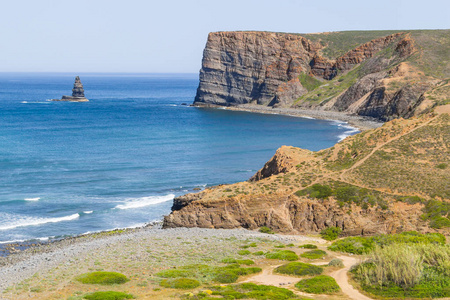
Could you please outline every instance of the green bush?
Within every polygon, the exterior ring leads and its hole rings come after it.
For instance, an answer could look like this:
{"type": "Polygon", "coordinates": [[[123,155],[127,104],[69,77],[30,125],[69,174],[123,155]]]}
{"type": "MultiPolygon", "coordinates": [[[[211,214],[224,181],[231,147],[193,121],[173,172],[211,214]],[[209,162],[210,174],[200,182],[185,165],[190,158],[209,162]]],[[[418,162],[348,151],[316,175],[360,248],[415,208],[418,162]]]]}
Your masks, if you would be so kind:
{"type": "Polygon", "coordinates": [[[328,249],[332,251],[349,253],[362,255],[361,254],[368,253],[374,249],[375,245],[374,241],[370,238],[360,237],[348,237],[334,242],[328,249]]]}
{"type": "Polygon", "coordinates": [[[441,163],[436,166],[436,167],[440,169],[446,169],[448,165],[445,163],[441,163]]]}
{"type": "Polygon", "coordinates": [[[316,184],[313,185],[303,190],[297,191],[295,194],[298,196],[302,196],[307,195],[312,198],[323,199],[325,199],[332,195],[332,188],[326,185],[316,184]]]}
{"type": "Polygon", "coordinates": [[[287,264],[277,267],[274,271],[278,273],[285,274],[301,276],[310,275],[319,275],[323,272],[323,268],[318,266],[313,265],[300,262],[292,262],[287,264]]]}
{"type": "MultiPolygon", "coordinates": [[[[271,299],[276,300],[288,300],[293,298],[297,299],[295,294],[290,290],[273,286],[263,285],[257,285],[253,283],[245,283],[241,284],[224,286],[216,286],[209,288],[213,291],[212,296],[221,296],[226,299],[256,299],[267,300],[271,299]]],[[[217,299],[215,298],[207,298],[210,299],[217,299]]]]}
{"type": "Polygon", "coordinates": [[[190,277],[194,274],[193,273],[187,270],[173,269],[169,269],[158,272],[154,275],[165,278],[171,278],[186,277],[190,277]]]}
{"type": "Polygon", "coordinates": [[[275,245],[274,248],[285,248],[286,246],[282,244],[280,245],[275,245]]]}
{"type": "Polygon", "coordinates": [[[340,267],[340,268],[344,267],[343,261],[340,259],[334,258],[336,259],[332,259],[328,264],[328,266],[340,267]]]}
{"type": "Polygon", "coordinates": [[[328,254],[325,251],[316,249],[316,250],[307,251],[307,252],[301,254],[300,257],[311,259],[319,259],[323,257],[328,254]]]}
{"type": "Polygon", "coordinates": [[[241,250],[237,252],[239,255],[243,255],[242,256],[251,254],[252,253],[248,250],[241,250]]]}
{"type": "Polygon", "coordinates": [[[108,272],[98,271],[100,272],[96,272],[86,273],[81,275],[76,278],[76,280],[84,284],[98,284],[107,285],[118,284],[122,284],[130,280],[124,275],[120,273],[114,272],[108,272]]]}
{"type": "Polygon", "coordinates": [[[237,263],[237,260],[233,258],[228,258],[224,259],[220,262],[224,263],[228,263],[226,264],[231,263],[237,263]]]}
{"type": "Polygon", "coordinates": [[[302,244],[304,245],[300,245],[299,248],[310,249],[317,249],[317,246],[312,244],[302,244]]]}
{"type": "Polygon", "coordinates": [[[257,251],[252,254],[258,256],[264,255],[264,252],[262,251],[257,251]]]}
{"type": "Polygon", "coordinates": [[[426,203],[424,210],[424,214],[420,217],[424,220],[430,220],[430,227],[438,229],[446,227],[450,227],[450,203],[442,201],[435,200],[431,200],[426,203]]]}
{"type": "Polygon", "coordinates": [[[320,275],[309,279],[304,279],[298,282],[295,286],[300,290],[307,293],[320,294],[329,294],[339,292],[340,288],[335,279],[329,276],[324,275],[320,275]]]}
{"type": "Polygon", "coordinates": [[[342,229],[338,227],[330,227],[323,229],[320,233],[321,237],[326,240],[331,241],[337,239],[342,231],[342,229]]]}
{"type": "Polygon", "coordinates": [[[252,265],[256,263],[254,261],[249,259],[244,259],[246,260],[237,260],[237,263],[243,265],[252,265]]]}
{"type": "Polygon", "coordinates": [[[260,227],[259,232],[264,233],[270,234],[274,234],[273,230],[270,228],[265,226],[261,226],[263,227],[260,227]]]}
{"type": "Polygon", "coordinates": [[[294,252],[290,250],[278,250],[271,252],[265,254],[266,258],[271,259],[275,259],[291,261],[297,260],[299,259],[298,255],[294,252]]]}
{"type": "Polygon", "coordinates": [[[178,289],[192,289],[197,287],[200,286],[200,282],[198,280],[187,278],[176,278],[172,279],[165,279],[160,282],[160,284],[162,287],[178,289]]]}
{"type": "Polygon", "coordinates": [[[246,268],[234,267],[236,268],[232,268],[226,269],[227,268],[218,269],[213,281],[221,283],[232,283],[236,282],[240,275],[241,276],[262,272],[262,269],[257,267],[246,268]]]}
{"type": "Polygon", "coordinates": [[[130,299],[134,299],[133,295],[121,292],[111,291],[99,291],[101,292],[96,292],[89,294],[86,295],[82,298],[89,300],[117,300],[130,299]]]}
{"type": "Polygon", "coordinates": [[[320,86],[322,83],[321,81],[305,73],[301,73],[298,77],[299,80],[303,87],[307,89],[308,91],[308,92],[313,90],[320,86]]]}
{"type": "Polygon", "coordinates": [[[392,244],[384,247],[385,248],[378,247],[370,254],[367,260],[353,269],[352,272],[365,291],[384,297],[413,298],[425,298],[446,297],[450,297],[450,247],[437,244],[392,244]]]}

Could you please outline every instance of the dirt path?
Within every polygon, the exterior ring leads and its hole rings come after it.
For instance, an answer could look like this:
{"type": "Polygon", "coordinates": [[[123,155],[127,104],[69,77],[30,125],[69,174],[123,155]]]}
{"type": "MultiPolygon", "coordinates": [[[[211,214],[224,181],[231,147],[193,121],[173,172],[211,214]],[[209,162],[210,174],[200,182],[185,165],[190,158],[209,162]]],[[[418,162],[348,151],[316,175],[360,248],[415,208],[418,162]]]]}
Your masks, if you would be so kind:
{"type": "MultiPolygon", "coordinates": [[[[310,297],[318,296],[300,292],[294,288],[294,284],[300,279],[291,276],[274,274],[273,271],[279,265],[266,268],[260,273],[252,276],[241,282],[251,282],[259,284],[269,285],[286,288],[291,290],[297,294],[310,297]]],[[[372,299],[362,294],[351,285],[349,283],[347,273],[353,265],[358,264],[358,259],[353,257],[343,256],[338,256],[338,258],[343,260],[344,266],[345,267],[330,274],[336,281],[341,288],[342,292],[350,299],[357,300],[372,300],[372,299]]],[[[313,264],[324,264],[322,262],[313,264]]]]}
{"type": "Polygon", "coordinates": [[[358,161],[349,168],[342,171],[342,172],[339,177],[341,181],[345,181],[345,174],[360,166],[361,165],[368,159],[377,151],[381,148],[390,143],[401,138],[402,137],[411,133],[427,125],[432,121],[437,118],[437,115],[426,122],[414,128],[407,132],[401,134],[392,138],[381,144],[376,146],[369,154],[358,161]]]}
{"type": "Polygon", "coordinates": [[[336,281],[341,288],[342,292],[347,295],[350,299],[359,300],[372,300],[372,299],[362,294],[351,285],[349,284],[348,279],[347,273],[353,265],[357,264],[358,260],[353,257],[344,256],[340,256],[337,258],[342,259],[345,267],[330,274],[336,281]]]}

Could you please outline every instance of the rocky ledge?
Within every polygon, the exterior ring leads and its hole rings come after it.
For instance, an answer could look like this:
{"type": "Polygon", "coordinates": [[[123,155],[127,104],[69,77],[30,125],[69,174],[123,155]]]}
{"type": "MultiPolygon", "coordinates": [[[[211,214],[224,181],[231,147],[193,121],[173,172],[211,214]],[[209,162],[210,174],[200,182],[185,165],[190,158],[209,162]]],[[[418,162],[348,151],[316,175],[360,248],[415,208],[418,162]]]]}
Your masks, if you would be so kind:
{"type": "Polygon", "coordinates": [[[74,86],[72,90],[72,96],[68,96],[64,95],[61,99],[52,99],[52,101],[60,101],[79,102],[88,102],[89,100],[85,97],[84,93],[84,89],[80,79],[79,76],[76,76],[74,86]]]}

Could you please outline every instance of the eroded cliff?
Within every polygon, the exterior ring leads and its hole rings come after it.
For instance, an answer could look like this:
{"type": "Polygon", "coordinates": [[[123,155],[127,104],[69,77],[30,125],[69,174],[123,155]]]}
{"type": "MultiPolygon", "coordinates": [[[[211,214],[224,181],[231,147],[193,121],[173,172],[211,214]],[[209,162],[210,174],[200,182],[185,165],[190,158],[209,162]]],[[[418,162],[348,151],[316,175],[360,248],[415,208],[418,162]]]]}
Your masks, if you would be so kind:
{"type": "Polygon", "coordinates": [[[253,104],[277,107],[312,108],[322,110],[331,110],[371,117],[384,121],[400,117],[409,117],[420,114],[438,103],[435,99],[427,97],[427,93],[443,83],[450,75],[448,60],[443,59],[438,67],[436,62],[448,48],[450,37],[450,30],[424,32],[420,31],[402,32],[343,32],[301,35],[296,34],[261,32],[217,32],[209,34],[203,57],[200,81],[194,103],[196,106],[253,104]]]}
{"type": "Polygon", "coordinates": [[[447,104],[447,109],[440,109],[440,114],[427,114],[407,120],[394,120],[377,129],[367,131],[348,138],[331,148],[316,152],[285,146],[281,147],[270,161],[247,182],[212,187],[198,193],[185,195],[175,199],[172,213],[164,218],[164,227],[177,227],[244,228],[255,229],[262,226],[267,226],[279,232],[302,233],[317,232],[326,227],[339,226],[345,235],[401,232],[407,230],[432,231],[437,230],[448,234],[450,226],[450,188],[448,181],[450,170],[448,163],[450,144],[450,108],[447,104]]]}

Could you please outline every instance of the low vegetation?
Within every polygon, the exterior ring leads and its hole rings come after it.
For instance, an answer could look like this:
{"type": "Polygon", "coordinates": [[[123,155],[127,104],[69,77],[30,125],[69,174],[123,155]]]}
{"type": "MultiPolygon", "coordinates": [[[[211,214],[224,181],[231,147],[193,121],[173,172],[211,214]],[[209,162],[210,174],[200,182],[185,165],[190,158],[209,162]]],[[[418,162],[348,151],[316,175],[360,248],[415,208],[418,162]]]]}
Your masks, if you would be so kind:
{"type": "Polygon", "coordinates": [[[325,275],[320,275],[315,277],[307,279],[304,279],[295,284],[295,287],[302,291],[307,293],[320,294],[330,294],[335,293],[340,291],[340,288],[335,279],[329,276],[325,275]]]}
{"type": "Polygon", "coordinates": [[[324,268],[310,264],[299,262],[292,262],[278,267],[274,270],[277,273],[300,276],[313,275],[318,275],[322,274],[324,268]]]}
{"type": "Polygon", "coordinates": [[[264,233],[270,234],[274,234],[274,232],[271,228],[264,226],[263,226],[259,228],[259,232],[264,233]]]}
{"type": "Polygon", "coordinates": [[[209,293],[202,292],[195,296],[199,299],[217,299],[217,297],[222,297],[222,299],[269,299],[278,300],[299,299],[293,292],[287,289],[273,286],[265,285],[259,285],[251,283],[243,283],[243,284],[223,286],[215,286],[210,288],[211,294],[214,298],[208,297],[209,293]]]}
{"type": "Polygon", "coordinates": [[[132,299],[136,298],[133,295],[122,292],[110,291],[98,291],[100,292],[96,292],[89,294],[86,295],[82,298],[89,300],[117,300],[132,299]]]}
{"type": "Polygon", "coordinates": [[[343,268],[344,266],[343,261],[340,259],[334,258],[336,259],[332,259],[328,264],[328,266],[335,267],[343,268]]]}
{"type": "Polygon", "coordinates": [[[301,73],[298,77],[299,80],[303,87],[307,89],[308,91],[309,92],[315,89],[321,85],[322,83],[321,81],[307,74],[303,73],[301,73]]]}
{"type": "Polygon", "coordinates": [[[120,273],[114,272],[110,272],[98,271],[96,272],[86,273],[81,275],[76,278],[76,280],[84,284],[99,284],[103,285],[122,284],[130,280],[124,275],[120,273]]]}
{"type": "Polygon", "coordinates": [[[321,237],[324,239],[329,241],[336,240],[339,236],[342,231],[342,229],[338,227],[330,227],[323,229],[320,233],[321,237]]]}
{"type": "Polygon", "coordinates": [[[396,234],[387,234],[370,237],[348,237],[334,242],[328,249],[332,251],[343,252],[355,254],[366,254],[374,250],[376,246],[384,247],[389,245],[398,243],[407,244],[437,244],[444,245],[446,240],[442,234],[436,233],[431,233],[421,234],[413,231],[396,234]]]}
{"type": "Polygon", "coordinates": [[[204,283],[218,282],[219,283],[231,283],[236,282],[239,276],[247,275],[261,272],[263,270],[258,267],[245,268],[240,266],[240,264],[250,265],[255,263],[251,260],[245,260],[225,259],[225,261],[228,265],[222,267],[216,266],[211,266],[199,264],[189,265],[184,266],[178,269],[172,269],[164,270],[155,274],[157,277],[176,279],[180,279],[189,277],[204,283]]]}
{"type": "Polygon", "coordinates": [[[165,279],[160,282],[160,284],[162,287],[178,289],[192,289],[197,287],[201,285],[201,284],[198,280],[194,279],[186,278],[173,278],[171,279],[165,279]]]}
{"type": "Polygon", "coordinates": [[[366,261],[355,268],[352,272],[365,291],[382,297],[417,298],[425,298],[446,297],[450,297],[450,247],[438,244],[392,244],[383,248],[377,246],[373,252],[369,255],[366,261]]]}
{"type": "Polygon", "coordinates": [[[310,259],[318,259],[322,258],[328,254],[325,251],[316,249],[316,250],[307,251],[307,252],[301,254],[300,257],[310,259]]]}
{"type": "Polygon", "coordinates": [[[277,251],[269,252],[265,254],[266,258],[271,259],[276,259],[290,261],[294,261],[299,259],[298,255],[293,251],[289,250],[275,250],[277,251]]]}
{"type": "Polygon", "coordinates": [[[315,245],[311,244],[302,244],[304,245],[300,245],[299,248],[310,249],[315,249],[319,248],[315,245]]]}

